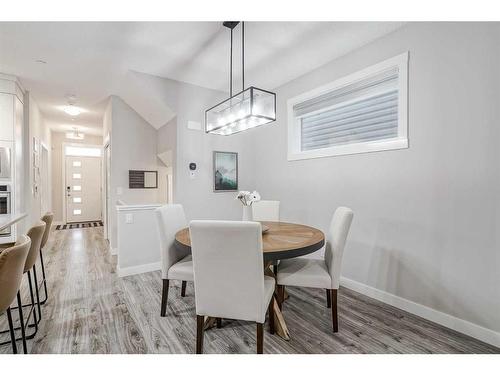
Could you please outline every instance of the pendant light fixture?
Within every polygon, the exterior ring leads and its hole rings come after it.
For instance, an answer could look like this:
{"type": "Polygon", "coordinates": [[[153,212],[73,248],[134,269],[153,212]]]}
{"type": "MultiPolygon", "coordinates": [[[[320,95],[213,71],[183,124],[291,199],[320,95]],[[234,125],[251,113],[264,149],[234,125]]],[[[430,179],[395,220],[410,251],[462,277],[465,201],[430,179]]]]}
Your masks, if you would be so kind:
{"type": "Polygon", "coordinates": [[[220,135],[230,135],[262,125],[272,122],[276,120],[276,94],[272,92],[251,86],[245,89],[244,60],[244,22],[241,23],[242,47],[242,90],[233,96],[233,76],[232,67],[233,53],[232,49],[233,45],[233,30],[240,22],[226,21],[222,25],[230,29],[230,73],[229,98],[205,111],[205,132],[220,135]]]}

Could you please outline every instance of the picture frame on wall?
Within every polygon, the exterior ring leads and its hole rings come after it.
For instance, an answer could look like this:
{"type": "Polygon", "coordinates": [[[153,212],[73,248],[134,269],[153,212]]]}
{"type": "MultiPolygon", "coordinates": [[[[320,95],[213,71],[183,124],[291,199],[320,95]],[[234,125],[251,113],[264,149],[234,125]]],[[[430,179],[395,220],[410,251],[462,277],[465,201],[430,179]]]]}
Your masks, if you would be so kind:
{"type": "Polygon", "coordinates": [[[238,191],[238,153],[233,152],[213,151],[213,192],[229,192],[238,191]]]}

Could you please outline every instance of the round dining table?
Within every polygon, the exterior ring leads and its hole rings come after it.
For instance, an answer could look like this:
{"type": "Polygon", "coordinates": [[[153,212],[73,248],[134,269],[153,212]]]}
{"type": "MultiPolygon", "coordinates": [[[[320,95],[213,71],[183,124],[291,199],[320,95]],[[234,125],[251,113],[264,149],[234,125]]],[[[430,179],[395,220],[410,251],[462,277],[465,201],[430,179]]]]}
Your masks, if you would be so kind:
{"type": "MultiPolygon", "coordinates": [[[[264,271],[266,275],[275,277],[271,265],[278,260],[293,258],[309,254],[321,249],[325,243],[325,237],[321,230],[308,226],[300,224],[281,222],[262,221],[261,223],[263,230],[262,238],[264,265],[264,271]]],[[[288,330],[280,308],[283,301],[277,301],[281,294],[276,292],[273,300],[275,317],[275,328],[278,335],[286,340],[291,339],[288,330]]],[[[183,228],[175,234],[175,245],[185,250],[191,250],[191,244],[189,228],[183,228]]],[[[206,328],[211,327],[215,319],[211,318],[205,325],[206,328]]]]}

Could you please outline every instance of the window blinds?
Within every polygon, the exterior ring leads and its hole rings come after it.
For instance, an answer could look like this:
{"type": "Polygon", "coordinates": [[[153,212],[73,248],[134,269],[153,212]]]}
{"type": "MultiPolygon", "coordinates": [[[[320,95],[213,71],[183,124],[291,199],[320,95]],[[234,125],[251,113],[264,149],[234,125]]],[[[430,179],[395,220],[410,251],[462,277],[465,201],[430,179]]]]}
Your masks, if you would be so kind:
{"type": "Polygon", "coordinates": [[[366,142],[396,138],[398,134],[398,99],[399,69],[394,67],[328,92],[294,105],[293,108],[294,116],[300,120],[301,150],[306,151],[348,144],[366,142]]]}

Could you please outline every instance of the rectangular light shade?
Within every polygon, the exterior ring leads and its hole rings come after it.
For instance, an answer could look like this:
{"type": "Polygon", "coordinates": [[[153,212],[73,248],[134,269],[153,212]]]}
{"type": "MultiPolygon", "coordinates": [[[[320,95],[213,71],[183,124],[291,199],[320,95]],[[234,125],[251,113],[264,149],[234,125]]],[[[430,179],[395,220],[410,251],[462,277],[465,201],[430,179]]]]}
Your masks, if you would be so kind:
{"type": "Polygon", "coordinates": [[[205,132],[220,135],[230,135],[262,125],[276,120],[276,94],[271,92],[253,87],[250,87],[239,93],[209,109],[205,113],[205,132]]]}

